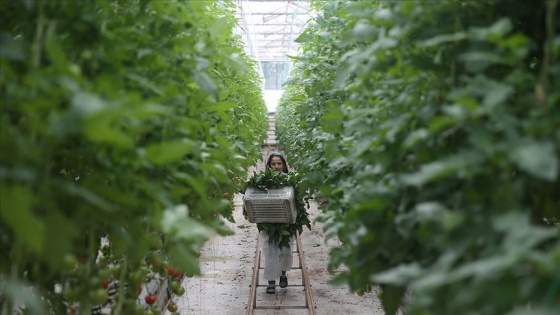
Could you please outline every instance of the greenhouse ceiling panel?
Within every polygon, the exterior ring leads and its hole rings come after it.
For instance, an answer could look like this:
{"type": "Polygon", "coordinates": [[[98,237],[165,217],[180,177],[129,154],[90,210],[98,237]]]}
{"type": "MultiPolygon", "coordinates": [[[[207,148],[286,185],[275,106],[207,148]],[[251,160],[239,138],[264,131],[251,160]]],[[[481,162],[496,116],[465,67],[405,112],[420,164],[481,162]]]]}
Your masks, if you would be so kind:
{"type": "Polygon", "coordinates": [[[266,61],[287,61],[287,55],[296,55],[297,51],[297,44],[294,40],[297,38],[301,31],[312,15],[310,11],[310,5],[309,1],[296,0],[237,0],[237,14],[240,29],[238,31],[243,37],[246,43],[248,52],[261,62],[266,61]]]}

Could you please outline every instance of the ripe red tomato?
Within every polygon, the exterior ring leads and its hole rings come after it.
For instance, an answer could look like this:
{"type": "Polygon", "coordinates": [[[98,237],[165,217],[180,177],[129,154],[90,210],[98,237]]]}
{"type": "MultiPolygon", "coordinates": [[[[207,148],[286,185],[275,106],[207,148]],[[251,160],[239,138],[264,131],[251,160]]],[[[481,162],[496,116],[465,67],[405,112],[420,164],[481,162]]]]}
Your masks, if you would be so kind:
{"type": "Polygon", "coordinates": [[[172,266],[168,266],[167,269],[168,274],[169,276],[173,276],[175,275],[175,271],[173,267],[172,266]]]}
{"type": "Polygon", "coordinates": [[[110,281],[108,280],[103,280],[102,282],[102,286],[105,290],[106,289],[109,287],[110,281]]]}
{"type": "Polygon", "coordinates": [[[151,295],[147,295],[145,298],[145,302],[149,305],[151,305],[154,304],[157,300],[157,295],[155,294],[151,295]]]}

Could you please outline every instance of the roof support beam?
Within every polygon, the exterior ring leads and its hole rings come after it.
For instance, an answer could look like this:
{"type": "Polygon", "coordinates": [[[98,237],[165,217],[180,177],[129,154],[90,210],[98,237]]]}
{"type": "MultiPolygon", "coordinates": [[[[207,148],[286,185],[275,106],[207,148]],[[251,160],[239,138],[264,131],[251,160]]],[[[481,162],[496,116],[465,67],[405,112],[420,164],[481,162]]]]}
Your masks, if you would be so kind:
{"type": "Polygon", "coordinates": [[[302,28],[309,20],[313,15],[310,6],[310,0],[236,0],[238,8],[237,16],[243,23],[243,28],[242,33],[247,41],[249,48],[259,62],[263,61],[272,62],[285,62],[287,59],[286,55],[295,55],[298,45],[292,41],[300,34],[302,28]]]}

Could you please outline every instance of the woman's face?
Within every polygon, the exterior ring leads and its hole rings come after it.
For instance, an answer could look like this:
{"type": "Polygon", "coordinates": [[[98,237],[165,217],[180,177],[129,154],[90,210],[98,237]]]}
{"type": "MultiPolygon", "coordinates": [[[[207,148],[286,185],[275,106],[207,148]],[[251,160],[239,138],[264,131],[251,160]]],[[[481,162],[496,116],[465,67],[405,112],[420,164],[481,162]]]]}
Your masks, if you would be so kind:
{"type": "Polygon", "coordinates": [[[280,173],[283,172],[283,168],[284,166],[281,158],[277,156],[273,156],[271,160],[270,165],[271,169],[280,173]]]}

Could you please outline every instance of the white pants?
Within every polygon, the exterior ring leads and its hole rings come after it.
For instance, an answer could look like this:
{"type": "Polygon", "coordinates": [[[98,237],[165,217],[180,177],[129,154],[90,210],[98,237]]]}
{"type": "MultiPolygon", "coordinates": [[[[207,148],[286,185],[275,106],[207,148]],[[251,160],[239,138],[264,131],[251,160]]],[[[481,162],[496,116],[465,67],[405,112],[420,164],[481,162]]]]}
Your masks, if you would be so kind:
{"type": "Polygon", "coordinates": [[[289,244],[289,248],[285,247],[279,248],[277,245],[269,243],[269,235],[264,231],[260,231],[260,243],[261,251],[264,257],[264,261],[265,265],[264,270],[264,278],[269,281],[274,281],[281,275],[281,271],[288,271],[291,269],[293,261],[293,245],[295,237],[292,237],[289,244]]]}

